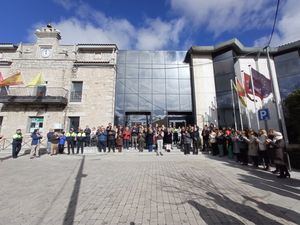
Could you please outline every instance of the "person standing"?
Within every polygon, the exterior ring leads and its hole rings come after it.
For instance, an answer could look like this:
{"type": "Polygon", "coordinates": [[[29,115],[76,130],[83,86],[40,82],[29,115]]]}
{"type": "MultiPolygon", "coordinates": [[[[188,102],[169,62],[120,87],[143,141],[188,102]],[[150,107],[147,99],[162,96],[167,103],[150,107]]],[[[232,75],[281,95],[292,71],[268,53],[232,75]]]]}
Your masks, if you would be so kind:
{"type": "Polygon", "coordinates": [[[149,127],[147,131],[146,138],[146,143],[148,150],[148,152],[152,152],[153,151],[154,135],[153,131],[151,127],[149,127]]]}
{"type": "Polygon", "coordinates": [[[190,133],[187,127],[185,130],[185,133],[182,134],[183,141],[184,147],[184,154],[186,155],[190,154],[192,142],[192,138],[190,133]]]}
{"type": "Polygon", "coordinates": [[[76,136],[77,146],[77,150],[76,154],[79,154],[79,150],[81,150],[81,154],[83,154],[84,150],[84,145],[86,137],[86,135],[83,130],[84,129],[79,128],[79,131],[77,135],[76,136]]]}
{"type": "Polygon", "coordinates": [[[102,152],[103,149],[103,152],[106,152],[107,140],[107,132],[104,127],[100,127],[98,130],[97,134],[98,140],[98,152],[102,152]]]}
{"type": "Polygon", "coordinates": [[[19,153],[21,150],[22,142],[23,138],[22,134],[21,129],[17,129],[15,134],[13,135],[12,150],[12,156],[13,158],[17,158],[19,153]]]}
{"type": "Polygon", "coordinates": [[[85,142],[85,147],[90,146],[91,142],[91,130],[88,125],[87,125],[84,131],[85,135],[86,135],[85,142]]]}
{"type": "Polygon", "coordinates": [[[33,159],[35,157],[39,157],[40,141],[42,138],[42,137],[39,132],[39,129],[35,129],[31,135],[32,140],[31,143],[30,159],[33,159]]]}
{"type": "Polygon", "coordinates": [[[62,131],[62,132],[59,136],[59,141],[58,150],[59,154],[63,154],[64,152],[64,148],[66,140],[66,136],[64,131],[62,131]]]}
{"type": "Polygon", "coordinates": [[[257,134],[253,131],[251,131],[253,130],[249,131],[249,139],[245,138],[248,143],[248,154],[250,157],[252,161],[254,167],[258,167],[258,144],[259,142],[257,138],[257,134]]]}
{"type": "Polygon", "coordinates": [[[215,128],[212,130],[211,131],[209,135],[209,142],[211,146],[212,150],[212,155],[218,155],[218,147],[216,139],[218,130],[215,128]]]}
{"type": "Polygon", "coordinates": [[[197,126],[194,127],[193,136],[193,140],[194,154],[196,154],[197,155],[201,147],[201,140],[200,136],[199,127],[197,126]]]}
{"type": "Polygon", "coordinates": [[[164,135],[163,142],[165,146],[167,152],[170,152],[172,147],[172,134],[171,129],[173,128],[167,128],[167,131],[164,135]]]}
{"type": "Polygon", "coordinates": [[[131,133],[129,129],[129,127],[126,127],[124,131],[123,130],[123,134],[124,148],[126,148],[129,152],[129,144],[131,137],[131,133]]]}
{"type": "Polygon", "coordinates": [[[261,159],[262,160],[263,160],[265,167],[264,169],[268,171],[270,169],[269,164],[270,164],[267,149],[267,139],[268,139],[266,130],[262,129],[259,132],[258,141],[259,155],[261,159]]]}
{"type": "Polygon", "coordinates": [[[162,154],[163,147],[163,143],[164,133],[161,127],[159,127],[157,132],[156,135],[156,139],[157,147],[156,154],[159,155],[159,153],[162,157],[163,153],[162,154]]]}
{"type": "Polygon", "coordinates": [[[246,131],[241,131],[239,134],[237,139],[238,147],[240,151],[241,161],[243,165],[248,165],[248,144],[247,140],[248,140],[246,131]]]}
{"type": "Polygon", "coordinates": [[[50,154],[51,152],[51,143],[52,137],[54,133],[53,129],[49,129],[49,132],[47,134],[47,153],[50,154]]]}
{"type": "Polygon", "coordinates": [[[173,133],[173,142],[176,147],[179,141],[178,133],[178,129],[175,127],[174,126],[173,133]]]}
{"type": "Polygon", "coordinates": [[[72,152],[72,154],[74,154],[75,142],[76,137],[76,133],[75,133],[73,128],[71,128],[69,132],[66,133],[66,137],[68,152],[69,155],[70,153],[70,149],[72,152]]]}
{"type": "Polygon", "coordinates": [[[131,147],[135,149],[137,148],[137,143],[139,130],[137,126],[135,124],[132,128],[131,133],[131,147]]]}
{"type": "Polygon", "coordinates": [[[238,131],[233,131],[231,137],[231,141],[233,148],[233,155],[235,156],[236,162],[241,162],[240,151],[238,143],[238,136],[240,132],[237,130],[238,131]]]}
{"type": "Polygon", "coordinates": [[[118,151],[118,152],[122,152],[123,142],[123,138],[122,131],[118,131],[117,137],[116,140],[116,147],[118,151]]]}
{"type": "Polygon", "coordinates": [[[286,161],[284,149],[284,142],[283,137],[281,133],[272,129],[269,131],[269,135],[270,139],[267,139],[267,144],[271,146],[273,149],[275,153],[274,156],[274,162],[279,170],[280,174],[280,175],[276,177],[280,178],[284,178],[289,177],[290,179],[290,174],[288,170],[286,165],[286,161]]]}
{"type": "Polygon", "coordinates": [[[145,137],[143,133],[141,131],[138,135],[138,148],[139,152],[143,152],[145,145],[145,137]]]}
{"type": "Polygon", "coordinates": [[[219,156],[219,157],[223,157],[224,155],[224,150],[225,140],[226,142],[224,134],[222,130],[219,130],[217,134],[216,140],[218,148],[219,156]]]}
{"type": "Polygon", "coordinates": [[[110,150],[112,149],[114,153],[115,151],[115,146],[116,136],[116,132],[114,128],[110,128],[112,129],[108,130],[108,134],[107,138],[108,142],[108,152],[112,151],[110,150]]]}
{"type": "Polygon", "coordinates": [[[202,150],[204,151],[208,151],[207,150],[209,147],[209,139],[210,131],[207,125],[205,125],[203,129],[201,134],[202,136],[203,142],[203,146],[202,150]]]}
{"type": "Polygon", "coordinates": [[[58,150],[59,136],[57,132],[54,132],[51,139],[51,151],[50,155],[53,156],[51,155],[56,155],[58,150]]]}

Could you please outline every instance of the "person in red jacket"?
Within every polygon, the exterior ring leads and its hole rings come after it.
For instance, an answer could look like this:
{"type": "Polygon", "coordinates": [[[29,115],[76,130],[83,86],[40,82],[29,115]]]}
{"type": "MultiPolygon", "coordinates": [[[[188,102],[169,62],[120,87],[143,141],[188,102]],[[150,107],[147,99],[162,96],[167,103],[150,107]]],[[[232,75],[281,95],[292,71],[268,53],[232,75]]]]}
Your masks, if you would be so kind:
{"type": "Polygon", "coordinates": [[[131,133],[129,129],[129,127],[126,127],[124,131],[123,132],[124,150],[125,149],[129,150],[129,143],[131,139],[131,133]]]}

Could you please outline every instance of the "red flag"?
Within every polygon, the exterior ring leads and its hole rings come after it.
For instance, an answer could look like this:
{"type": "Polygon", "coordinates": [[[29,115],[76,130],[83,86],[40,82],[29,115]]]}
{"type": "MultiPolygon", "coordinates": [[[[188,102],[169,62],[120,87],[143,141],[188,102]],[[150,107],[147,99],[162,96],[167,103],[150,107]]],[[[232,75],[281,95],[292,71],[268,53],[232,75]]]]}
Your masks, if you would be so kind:
{"type": "Polygon", "coordinates": [[[0,81],[1,83],[4,79],[2,73],[0,71],[0,81]]]}
{"type": "Polygon", "coordinates": [[[244,73],[244,84],[245,90],[247,94],[253,94],[251,82],[251,76],[248,74],[244,73]]]}

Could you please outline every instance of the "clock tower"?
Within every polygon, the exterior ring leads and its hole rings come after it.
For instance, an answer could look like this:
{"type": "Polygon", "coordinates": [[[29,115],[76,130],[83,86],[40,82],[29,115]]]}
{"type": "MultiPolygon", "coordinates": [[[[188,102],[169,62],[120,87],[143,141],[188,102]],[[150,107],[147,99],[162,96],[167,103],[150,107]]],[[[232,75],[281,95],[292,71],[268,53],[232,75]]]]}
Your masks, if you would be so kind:
{"type": "Polygon", "coordinates": [[[55,49],[57,48],[59,44],[59,40],[61,39],[60,31],[56,29],[50,24],[49,24],[45,27],[40,28],[42,29],[37,29],[35,33],[35,34],[37,38],[36,44],[38,47],[38,56],[46,59],[51,57],[54,50],[55,49]]]}

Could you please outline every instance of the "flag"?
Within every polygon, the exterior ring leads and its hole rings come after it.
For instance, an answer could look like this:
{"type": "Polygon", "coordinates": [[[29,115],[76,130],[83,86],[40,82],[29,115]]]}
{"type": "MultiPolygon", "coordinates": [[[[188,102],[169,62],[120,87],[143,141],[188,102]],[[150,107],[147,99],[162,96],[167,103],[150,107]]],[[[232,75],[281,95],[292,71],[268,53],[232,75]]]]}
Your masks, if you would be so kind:
{"type": "Polygon", "coordinates": [[[45,83],[44,82],[44,81],[41,74],[39,74],[31,80],[26,86],[27,87],[33,87],[38,86],[45,83]]]}
{"type": "MultiPolygon", "coordinates": [[[[254,94],[260,98],[261,100],[264,98],[268,97],[272,91],[271,82],[271,80],[267,78],[263,75],[257,71],[252,68],[251,69],[252,74],[254,89],[254,94]]],[[[248,74],[244,73],[244,82],[245,90],[247,94],[253,94],[252,86],[251,81],[251,76],[248,74]]],[[[251,96],[249,96],[247,97],[253,101],[255,101],[249,97],[251,96]]]]}
{"type": "Polygon", "coordinates": [[[0,82],[0,87],[6,86],[10,86],[15,85],[23,84],[23,80],[22,79],[21,74],[22,73],[18,72],[17,73],[1,81],[0,82]]]}
{"type": "Polygon", "coordinates": [[[234,88],[237,93],[237,94],[242,105],[246,108],[247,108],[247,104],[245,100],[244,101],[245,91],[244,89],[238,80],[237,81],[237,85],[234,84],[234,82],[232,82],[234,88]]]}
{"type": "Polygon", "coordinates": [[[0,84],[2,82],[4,78],[3,77],[1,71],[0,73],[0,84]]]}
{"type": "Polygon", "coordinates": [[[255,95],[256,95],[262,99],[268,97],[272,92],[272,87],[271,80],[265,77],[265,76],[254,69],[252,67],[253,86],[254,84],[255,91],[255,95]]]}

